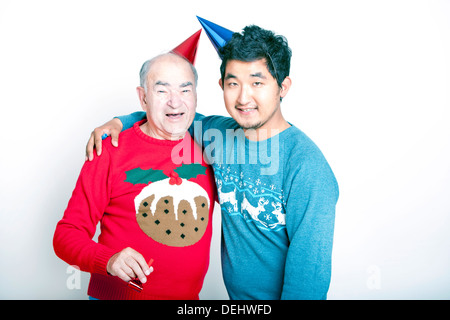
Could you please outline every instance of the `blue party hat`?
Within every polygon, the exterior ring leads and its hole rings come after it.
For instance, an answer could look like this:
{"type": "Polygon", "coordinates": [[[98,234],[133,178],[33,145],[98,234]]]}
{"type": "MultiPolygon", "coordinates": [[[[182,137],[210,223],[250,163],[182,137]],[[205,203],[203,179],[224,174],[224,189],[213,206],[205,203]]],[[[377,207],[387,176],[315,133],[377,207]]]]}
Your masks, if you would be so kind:
{"type": "Polygon", "coordinates": [[[217,52],[222,47],[230,40],[234,32],[227,29],[209,21],[198,16],[197,17],[198,19],[201,24],[207,35],[217,52]]]}

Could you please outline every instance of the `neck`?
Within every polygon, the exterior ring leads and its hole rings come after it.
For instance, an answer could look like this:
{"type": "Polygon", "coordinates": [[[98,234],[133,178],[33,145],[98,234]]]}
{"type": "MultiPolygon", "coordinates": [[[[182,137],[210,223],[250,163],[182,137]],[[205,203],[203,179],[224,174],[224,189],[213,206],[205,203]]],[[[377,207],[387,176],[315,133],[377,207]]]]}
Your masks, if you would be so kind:
{"type": "Polygon", "coordinates": [[[140,126],[140,128],[144,134],[145,134],[155,139],[162,140],[169,140],[173,141],[180,140],[184,138],[184,134],[182,135],[177,135],[165,134],[154,129],[149,123],[149,121],[146,121],[145,123],[140,126]]]}
{"type": "Polygon", "coordinates": [[[266,140],[280,133],[285,130],[291,126],[284,118],[280,112],[274,115],[270,120],[263,124],[258,128],[244,129],[245,135],[249,140],[256,141],[261,141],[266,140]]]}

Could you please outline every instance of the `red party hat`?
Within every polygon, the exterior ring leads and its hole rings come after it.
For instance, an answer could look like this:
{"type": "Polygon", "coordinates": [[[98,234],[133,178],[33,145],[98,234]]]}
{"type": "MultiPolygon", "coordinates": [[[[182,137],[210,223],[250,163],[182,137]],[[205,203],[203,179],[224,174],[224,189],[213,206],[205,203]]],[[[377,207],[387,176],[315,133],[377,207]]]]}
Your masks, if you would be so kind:
{"type": "Polygon", "coordinates": [[[191,62],[192,65],[196,64],[195,63],[196,55],[197,51],[198,43],[202,29],[201,29],[195,33],[175,48],[171,51],[173,52],[184,57],[191,62]]]}

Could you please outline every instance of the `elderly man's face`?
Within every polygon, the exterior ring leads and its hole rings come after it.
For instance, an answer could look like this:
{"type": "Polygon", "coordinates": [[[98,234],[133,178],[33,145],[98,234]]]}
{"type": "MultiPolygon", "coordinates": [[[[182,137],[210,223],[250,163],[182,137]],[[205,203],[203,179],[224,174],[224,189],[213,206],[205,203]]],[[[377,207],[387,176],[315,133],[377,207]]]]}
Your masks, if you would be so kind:
{"type": "Polygon", "coordinates": [[[188,62],[181,58],[173,54],[169,54],[159,57],[150,67],[147,79],[147,94],[142,87],[138,87],[138,93],[143,109],[146,110],[148,122],[142,126],[142,130],[147,134],[157,139],[176,140],[182,139],[194,119],[197,101],[195,82],[195,77],[188,62]]]}

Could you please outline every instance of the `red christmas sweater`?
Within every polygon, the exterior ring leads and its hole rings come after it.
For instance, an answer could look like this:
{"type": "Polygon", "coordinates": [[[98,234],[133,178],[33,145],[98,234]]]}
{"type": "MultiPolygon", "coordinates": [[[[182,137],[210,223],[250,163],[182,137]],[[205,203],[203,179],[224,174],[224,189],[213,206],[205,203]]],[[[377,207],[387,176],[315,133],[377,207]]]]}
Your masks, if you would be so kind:
{"type": "Polygon", "coordinates": [[[213,172],[202,159],[201,149],[195,144],[188,132],[183,140],[173,141],[154,139],[143,133],[139,127],[146,120],[142,120],[121,134],[119,148],[112,147],[108,137],[103,146],[102,156],[84,164],[64,216],[57,224],[53,242],[55,253],[63,260],[91,274],[88,295],[100,299],[198,299],[208,267],[212,232],[212,215],[216,193],[213,172]],[[153,259],[153,272],[149,275],[141,293],[133,290],[120,278],[107,274],[106,266],[111,256],[129,246],[141,253],[147,261],[153,259]],[[100,221],[101,231],[97,242],[92,240],[100,221]]]}

